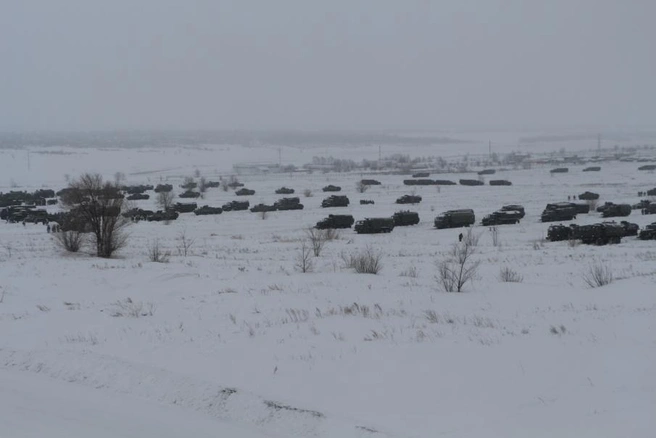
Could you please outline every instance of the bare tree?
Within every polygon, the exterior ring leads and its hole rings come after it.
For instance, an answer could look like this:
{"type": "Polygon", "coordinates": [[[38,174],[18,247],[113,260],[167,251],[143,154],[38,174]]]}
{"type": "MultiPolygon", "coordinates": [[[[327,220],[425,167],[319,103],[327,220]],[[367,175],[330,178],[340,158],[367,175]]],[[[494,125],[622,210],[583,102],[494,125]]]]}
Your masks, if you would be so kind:
{"type": "Polygon", "coordinates": [[[84,234],[77,230],[62,231],[64,232],[53,233],[53,237],[57,246],[69,252],[77,252],[81,249],[84,239],[84,234]]]}
{"type": "Polygon", "coordinates": [[[589,264],[587,271],[582,274],[582,278],[589,287],[593,288],[605,286],[613,282],[614,278],[613,272],[611,266],[600,261],[596,261],[589,264]]]}
{"type": "Polygon", "coordinates": [[[175,196],[172,191],[166,192],[161,192],[157,193],[156,203],[158,207],[165,211],[172,207],[175,196]]]}
{"type": "Polygon", "coordinates": [[[69,184],[69,189],[62,198],[62,204],[71,209],[71,214],[82,222],[85,228],[91,231],[95,237],[97,256],[108,258],[116,251],[125,246],[128,237],[123,228],[130,222],[121,216],[124,198],[116,184],[103,181],[102,175],[86,173],[69,184]]]}
{"type": "Polygon", "coordinates": [[[125,173],[121,172],[116,172],[114,175],[114,182],[116,186],[120,187],[123,182],[125,182],[126,178],[126,177],[125,173]]]}
{"type": "Polygon", "coordinates": [[[325,245],[326,241],[326,236],[323,230],[319,230],[312,227],[306,228],[306,235],[311,245],[313,253],[315,257],[319,257],[325,245]]]}
{"type": "MultiPolygon", "coordinates": [[[[463,288],[467,283],[472,281],[476,276],[481,262],[473,259],[476,249],[477,239],[468,239],[465,237],[462,242],[455,243],[446,258],[437,264],[438,270],[436,277],[439,285],[447,292],[462,292],[463,288]]],[[[473,233],[467,233],[471,236],[473,233]]]]}
{"type": "Polygon", "coordinates": [[[148,256],[150,261],[158,263],[168,263],[172,251],[164,251],[161,247],[157,238],[156,240],[152,242],[148,249],[148,256]]]}
{"type": "Polygon", "coordinates": [[[370,247],[366,247],[365,249],[357,253],[348,254],[342,253],[341,257],[346,268],[354,269],[356,273],[373,274],[378,274],[381,270],[383,266],[382,261],[383,257],[383,253],[370,247]]]}
{"type": "Polygon", "coordinates": [[[305,273],[311,272],[314,268],[314,264],[312,258],[312,253],[310,247],[305,239],[302,240],[296,260],[296,264],[295,266],[300,272],[305,273]]]}
{"type": "Polygon", "coordinates": [[[205,177],[200,177],[198,186],[201,196],[204,200],[204,196],[207,190],[207,181],[205,177]]]}
{"type": "Polygon", "coordinates": [[[523,280],[523,276],[518,272],[507,266],[500,268],[499,279],[502,282],[508,282],[521,283],[523,280]]]}
{"type": "Polygon", "coordinates": [[[178,243],[179,241],[178,250],[179,254],[187,257],[191,249],[195,243],[195,239],[188,237],[185,229],[180,232],[178,236],[178,243]]]}

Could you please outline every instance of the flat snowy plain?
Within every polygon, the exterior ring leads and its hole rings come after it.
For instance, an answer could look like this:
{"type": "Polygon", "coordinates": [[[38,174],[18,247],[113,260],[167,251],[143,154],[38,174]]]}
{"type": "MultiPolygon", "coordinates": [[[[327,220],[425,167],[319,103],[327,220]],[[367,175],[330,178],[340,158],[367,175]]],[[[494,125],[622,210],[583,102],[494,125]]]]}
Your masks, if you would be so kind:
{"type": "MultiPolygon", "coordinates": [[[[90,251],[68,255],[57,249],[42,225],[0,225],[0,436],[7,437],[301,437],[654,437],[656,420],[656,243],[628,237],[619,245],[601,247],[544,242],[548,225],[538,222],[543,206],[589,190],[602,194],[600,201],[638,202],[637,192],[656,187],[655,174],[636,171],[638,163],[603,163],[601,172],[582,172],[583,166],[570,166],[570,173],[551,176],[546,168],[499,172],[493,177],[513,181],[511,187],[405,187],[400,175],[375,175],[383,183],[360,195],[354,188],[362,174],[260,175],[240,178],[256,194],[248,198],[252,205],[281,198],[273,192],[282,185],[296,189],[305,210],[270,213],[265,220],[253,212],[228,212],[214,217],[185,214],[170,224],[142,222],[129,226],[130,244],[112,260],[94,258],[90,251]],[[499,246],[494,246],[489,228],[474,227],[480,238],[475,259],[482,261],[478,279],[462,293],[441,292],[435,279],[436,263],[444,258],[461,230],[434,230],[432,221],[439,212],[456,208],[474,208],[478,220],[509,202],[525,205],[527,214],[519,225],[499,226],[499,246]],[[419,212],[421,223],[382,235],[358,235],[346,229],[314,261],[314,272],[302,274],[295,267],[304,229],[331,213],[351,213],[357,218],[387,216],[400,209],[393,200],[415,191],[424,201],[408,208],[419,212]],[[383,270],[377,275],[358,274],[343,268],[341,254],[351,254],[368,246],[383,253],[383,270]],[[610,265],[616,280],[606,287],[589,288],[581,276],[595,261],[610,265]],[[340,184],[352,202],[348,208],[321,209],[323,185],[340,184]],[[169,264],[149,262],[146,250],[156,240],[172,254],[169,264]],[[523,275],[522,283],[500,282],[499,269],[508,266],[523,275]],[[114,316],[127,299],[143,309],[138,317],[114,316]],[[186,257],[178,252],[182,232],[195,241],[186,257]],[[359,199],[375,199],[375,205],[359,205],[359,199]],[[313,197],[302,197],[303,189],[312,189],[313,197]]],[[[64,174],[125,172],[129,184],[169,182],[177,186],[196,169],[211,181],[229,175],[233,162],[278,159],[278,149],[209,146],[205,148],[113,149],[31,148],[29,172],[24,150],[0,150],[0,190],[50,188],[65,187],[64,174]]],[[[219,206],[237,198],[234,193],[211,188],[199,205],[219,206]]],[[[312,155],[340,155],[313,150],[294,155],[298,165],[310,161],[312,155]]],[[[643,226],[656,220],[633,212],[628,219],[643,226]]],[[[578,216],[577,224],[600,222],[598,213],[578,216]]],[[[343,156],[371,155],[371,150],[343,151],[343,156]]],[[[475,174],[448,174],[444,179],[476,178],[475,174]]],[[[412,156],[429,155],[428,151],[398,150],[412,156]]],[[[137,203],[143,208],[155,208],[151,200],[137,203]]]]}

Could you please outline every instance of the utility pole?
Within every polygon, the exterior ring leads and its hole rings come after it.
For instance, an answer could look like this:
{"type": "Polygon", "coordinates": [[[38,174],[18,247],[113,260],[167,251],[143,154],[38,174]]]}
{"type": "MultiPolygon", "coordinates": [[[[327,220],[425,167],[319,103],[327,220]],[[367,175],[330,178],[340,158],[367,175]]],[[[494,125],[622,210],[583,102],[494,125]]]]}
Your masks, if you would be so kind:
{"type": "Polygon", "coordinates": [[[381,147],[379,144],[378,162],[378,168],[380,171],[381,167],[382,157],[381,147]]]}
{"type": "Polygon", "coordinates": [[[601,134],[599,133],[597,137],[598,142],[597,140],[598,146],[597,144],[598,153],[601,153],[601,134]]]}
{"type": "Polygon", "coordinates": [[[489,144],[488,146],[489,150],[489,154],[490,160],[492,156],[491,147],[491,140],[489,140],[489,144]]]}

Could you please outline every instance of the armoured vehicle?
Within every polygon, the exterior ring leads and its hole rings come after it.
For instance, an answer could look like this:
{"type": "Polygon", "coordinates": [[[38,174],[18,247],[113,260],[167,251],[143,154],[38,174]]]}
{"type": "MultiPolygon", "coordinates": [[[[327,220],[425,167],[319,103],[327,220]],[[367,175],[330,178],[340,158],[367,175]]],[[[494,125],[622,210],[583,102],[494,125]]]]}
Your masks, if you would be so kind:
{"type": "Polygon", "coordinates": [[[654,188],[647,191],[647,196],[656,196],[656,188],[654,188]]]}
{"type": "Polygon", "coordinates": [[[360,183],[363,185],[368,185],[366,186],[375,185],[381,185],[381,182],[377,180],[371,179],[362,179],[360,183]]]}
{"type": "Polygon", "coordinates": [[[585,168],[584,167],[583,172],[597,171],[600,171],[601,169],[601,167],[597,166],[592,166],[590,167],[585,168]]]}
{"type": "Polygon", "coordinates": [[[472,225],[475,223],[475,215],[473,210],[469,209],[462,209],[458,210],[449,210],[437,216],[434,221],[435,228],[439,229],[464,227],[472,225]]]}
{"type": "Polygon", "coordinates": [[[0,217],[1,218],[11,223],[22,222],[29,215],[34,211],[34,206],[11,206],[2,210],[0,217]]]}
{"type": "Polygon", "coordinates": [[[134,186],[123,186],[121,189],[130,195],[138,194],[142,194],[149,190],[153,190],[155,186],[149,185],[138,185],[134,186]]]}
{"type": "Polygon", "coordinates": [[[233,189],[244,186],[244,183],[241,183],[237,181],[233,181],[229,183],[228,182],[227,186],[233,189]]]}
{"type": "MultiPolygon", "coordinates": [[[[145,220],[149,217],[156,213],[151,210],[145,210],[138,208],[134,208],[123,213],[122,214],[123,217],[131,219],[132,221],[136,221],[145,220]]],[[[55,221],[59,221],[56,218],[55,221]]]]}
{"type": "Polygon", "coordinates": [[[573,227],[573,234],[572,238],[576,239],[580,239],[582,243],[587,244],[605,245],[611,243],[615,244],[621,242],[621,239],[624,234],[624,229],[621,225],[614,222],[604,222],[595,224],[579,226],[573,227]]]}
{"type": "Polygon", "coordinates": [[[326,218],[318,222],[315,227],[316,229],[351,228],[354,222],[354,219],[352,215],[331,215],[326,218]]]}
{"type": "Polygon", "coordinates": [[[296,190],[284,187],[281,187],[274,192],[277,194],[293,194],[295,191],[296,190]]]}
{"type": "Polygon", "coordinates": [[[615,204],[611,202],[605,202],[605,203],[601,205],[596,208],[596,211],[602,213],[608,208],[613,205],[615,204]]]}
{"type": "Polygon", "coordinates": [[[303,204],[300,204],[300,199],[297,197],[293,197],[291,198],[282,198],[274,203],[274,207],[278,210],[282,211],[289,210],[301,210],[304,208],[303,204]]]}
{"type": "Polygon", "coordinates": [[[409,226],[418,224],[420,221],[419,216],[417,212],[405,211],[394,212],[393,218],[395,226],[409,226]]]}
{"type": "Polygon", "coordinates": [[[413,195],[403,195],[402,197],[398,198],[395,202],[398,204],[416,204],[421,202],[422,201],[422,197],[421,196],[413,195]]]}
{"type": "Polygon", "coordinates": [[[479,175],[491,175],[496,173],[496,170],[494,169],[485,169],[478,172],[476,173],[479,175]]]}
{"type": "Polygon", "coordinates": [[[520,215],[520,219],[524,218],[525,214],[525,209],[522,205],[514,204],[509,204],[511,205],[506,205],[501,208],[501,211],[515,211],[519,213],[520,215]]]}
{"type": "Polygon", "coordinates": [[[638,167],[638,170],[645,171],[651,171],[656,170],[656,165],[646,165],[638,167]]]}
{"type": "Polygon", "coordinates": [[[199,192],[195,192],[191,190],[188,190],[179,195],[180,198],[190,198],[194,199],[200,197],[200,193],[199,192]]]}
{"type": "Polygon", "coordinates": [[[207,188],[219,188],[220,186],[220,181],[207,181],[204,183],[204,187],[207,188]]]}
{"type": "Polygon", "coordinates": [[[497,211],[484,217],[480,223],[484,226],[492,226],[510,224],[518,224],[522,218],[522,214],[518,211],[506,210],[500,210],[502,211],[497,211]]]}
{"type": "Polygon", "coordinates": [[[164,192],[169,192],[173,190],[173,186],[169,184],[159,184],[155,187],[154,191],[157,193],[164,192]]]}
{"type": "Polygon", "coordinates": [[[639,232],[638,238],[642,240],[656,240],[656,222],[653,223],[648,225],[645,228],[639,232]]]}
{"type": "Polygon", "coordinates": [[[510,181],[506,180],[490,180],[489,183],[490,186],[511,186],[512,184],[510,181]]]}
{"type": "Polygon", "coordinates": [[[337,192],[341,191],[341,187],[332,185],[328,185],[328,186],[323,187],[322,191],[325,192],[337,192]]]}
{"type": "Polygon", "coordinates": [[[650,204],[641,210],[641,211],[643,215],[646,214],[656,214],[656,204],[650,204]]]}
{"type": "Polygon", "coordinates": [[[147,194],[139,193],[135,193],[130,195],[125,199],[130,200],[147,200],[151,197],[147,194]]]}
{"type": "Polygon", "coordinates": [[[322,201],[321,207],[325,208],[330,207],[345,207],[349,205],[349,200],[347,196],[332,195],[322,201]]]}
{"type": "Polygon", "coordinates": [[[48,214],[46,210],[38,210],[29,210],[27,215],[24,219],[24,222],[37,224],[40,223],[44,225],[48,223],[48,214]]]}
{"type": "Polygon", "coordinates": [[[612,204],[603,210],[602,217],[606,218],[611,217],[622,217],[631,215],[632,210],[631,206],[628,204],[612,204]]]}
{"type": "Polygon", "coordinates": [[[248,196],[253,195],[255,194],[255,190],[253,190],[245,188],[242,188],[238,190],[234,193],[238,196],[248,196]]]}
{"type": "Polygon", "coordinates": [[[182,188],[189,190],[196,188],[197,188],[198,184],[197,183],[192,181],[189,181],[179,186],[182,188]]]}
{"type": "Polygon", "coordinates": [[[250,209],[251,212],[268,212],[275,211],[278,209],[273,205],[269,205],[260,203],[251,208],[250,209]]]}
{"type": "Polygon", "coordinates": [[[211,207],[206,205],[204,206],[194,210],[194,214],[197,215],[215,215],[220,214],[222,213],[222,209],[218,207],[211,207]]]}
{"type": "Polygon", "coordinates": [[[547,222],[562,221],[573,220],[575,217],[576,219],[577,211],[575,207],[572,203],[562,202],[564,203],[558,203],[548,204],[542,213],[541,218],[541,222],[547,222]]]}
{"type": "Polygon", "coordinates": [[[146,217],[147,221],[165,221],[176,220],[179,216],[179,212],[171,210],[163,211],[160,210],[149,216],[146,217]]]}
{"type": "Polygon", "coordinates": [[[433,181],[434,185],[457,185],[454,181],[446,180],[435,180],[433,181]]]}
{"type": "Polygon", "coordinates": [[[222,206],[223,211],[237,211],[248,210],[250,206],[250,205],[249,201],[232,201],[228,203],[227,203],[222,206]]]}
{"type": "Polygon", "coordinates": [[[467,179],[460,179],[459,181],[460,185],[471,186],[477,186],[484,185],[484,182],[479,180],[467,179]]]}
{"type": "Polygon", "coordinates": [[[578,194],[578,199],[581,200],[587,200],[585,201],[591,200],[595,200],[599,199],[599,194],[588,191],[587,191],[583,193],[579,195],[578,194]]]}
{"type": "Polygon", "coordinates": [[[357,222],[356,223],[354,229],[358,234],[389,233],[394,229],[395,225],[394,220],[391,216],[387,218],[366,218],[357,222]]]}
{"type": "Polygon", "coordinates": [[[550,170],[550,173],[566,173],[570,170],[567,168],[555,168],[550,170]]]}
{"type": "Polygon", "coordinates": [[[629,221],[621,221],[620,224],[623,227],[624,231],[623,237],[630,236],[637,236],[639,231],[639,227],[637,224],[628,222],[629,221]]]}
{"type": "Polygon", "coordinates": [[[419,185],[423,185],[421,186],[428,185],[436,185],[436,181],[435,181],[431,179],[406,179],[408,180],[403,180],[403,184],[406,185],[412,185],[410,186],[419,185]]]}
{"type": "Polygon", "coordinates": [[[175,211],[179,213],[187,213],[192,212],[198,208],[197,204],[195,202],[193,203],[177,203],[172,207],[173,211],[175,211]]]}
{"type": "Polygon", "coordinates": [[[412,177],[415,178],[427,178],[431,175],[430,174],[429,172],[419,172],[412,174],[412,177]]]}
{"type": "Polygon", "coordinates": [[[360,200],[360,205],[363,205],[374,204],[374,201],[372,200],[366,200],[362,199],[364,200],[360,200]]]}
{"type": "Polygon", "coordinates": [[[573,231],[572,227],[560,224],[554,225],[549,226],[546,239],[553,242],[558,241],[568,240],[572,239],[573,231]]]}

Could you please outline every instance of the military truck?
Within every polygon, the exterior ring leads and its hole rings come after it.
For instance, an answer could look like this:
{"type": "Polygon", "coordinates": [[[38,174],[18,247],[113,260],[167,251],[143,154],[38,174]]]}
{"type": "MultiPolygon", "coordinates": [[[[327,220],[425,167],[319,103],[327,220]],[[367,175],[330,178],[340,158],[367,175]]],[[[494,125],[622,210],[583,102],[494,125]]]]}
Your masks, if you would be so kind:
{"type": "Polygon", "coordinates": [[[568,173],[569,171],[569,169],[567,168],[555,168],[550,170],[550,173],[568,173]]]}
{"type": "Polygon", "coordinates": [[[419,216],[417,212],[405,211],[398,211],[393,214],[394,226],[409,226],[418,224],[420,221],[419,216]]]}
{"type": "Polygon", "coordinates": [[[169,184],[159,184],[155,187],[154,191],[157,193],[164,192],[170,192],[173,190],[173,186],[169,184]]]}
{"type": "Polygon", "coordinates": [[[586,203],[571,203],[571,204],[575,209],[577,214],[588,214],[590,211],[590,205],[586,203]]]}
{"type": "Polygon", "coordinates": [[[199,208],[195,210],[194,209],[194,214],[197,215],[215,215],[220,214],[222,213],[222,209],[218,207],[211,207],[206,205],[204,206],[199,208]]]}
{"type": "Polygon", "coordinates": [[[27,215],[24,219],[24,222],[37,224],[40,223],[44,225],[48,223],[48,214],[46,210],[38,210],[29,210],[27,215]]]}
{"type": "Polygon", "coordinates": [[[192,181],[188,181],[183,184],[180,185],[181,188],[189,190],[194,189],[198,187],[198,185],[196,182],[192,181]]]}
{"type": "Polygon", "coordinates": [[[600,195],[599,194],[588,191],[585,192],[577,196],[579,200],[584,200],[588,201],[591,200],[595,200],[599,199],[600,195]]]}
{"type": "Polygon", "coordinates": [[[349,200],[347,196],[337,195],[332,195],[323,200],[321,206],[322,208],[335,207],[345,207],[349,205],[349,200]]]}
{"type": "Polygon", "coordinates": [[[360,184],[368,186],[375,185],[381,185],[381,182],[377,180],[373,179],[362,179],[360,182],[360,184]]]}
{"type": "Polygon", "coordinates": [[[501,211],[515,211],[519,213],[520,217],[520,219],[523,219],[525,215],[525,208],[521,205],[515,204],[512,204],[508,205],[502,206],[501,211]]]}
{"type": "Polygon", "coordinates": [[[374,203],[374,201],[372,200],[366,200],[362,199],[361,201],[360,199],[360,205],[369,205],[369,204],[373,205],[374,203]]]}
{"type": "Polygon", "coordinates": [[[297,197],[292,197],[290,198],[282,198],[274,203],[276,209],[281,211],[290,210],[301,210],[305,207],[300,203],[300,199],[297,197]]]}
{"type": "Polygon", "coordinates": [[[646,208],[651,204],[651,201],[646,199],[642,199],[644,200],[640,200],[639,202],[632,205],[632,209],[637,210],[641,210],[641,211],[646,208]]]}
{"type": "Polygon", "coordinates": [[[318,222],[315,226],[316,229],[336,229],[351,228],[351,227],[355,221],[352,215],[331,215],[326,218],[318,222]]]}
{"type": "Polygon", "coordinates": [[[339,186],[335,186],[331,184],[322,188],[322,191],[325,192],[337,192],[341,191],[341,187],[339,186]]]}
{"type": "Polygon", "coordinates": [[[250,196],[255,194],[255,190],[248,189],[246,188],[242,188],[238,190],[234,193],[238,196],[250,196]]]}
{"type": "Polygon", "coordinates": [[[639,232],[639,226],[635,223],[631,223],[627,221],[621,221],[620,224],[623,227],[624,231],[623,237],[630,236],[637,236],[639,232]]]}
{"type": "Polygon", "coordinates": [[[647,196],[656,196],[656,188],[652,188],[654,189],[651,189],[646,192],[647,194],[647,196]]]}
{"type": "Polygon", "coordinates": [[[176,203],[172,208],[172,210],[177,212],[180,213],[188,213],[192,212],[198,208],[197,204],[195,202],[193,203],[176,203]]]}
{"type": "Polygon", "coordinates": [[[21,222],[29,215],[34,211],[35,206],[10,206],[2,210],[1,218],[11,223],[21,222]]]}
{"type": "Polygon", "coordinates": [[[413,195],[403,195],[395,201],[398,204],[416,204],[421,202],[422,201],[422,197],[421,196],[413,195]]]}
{"type": "Polygon", "coordinates": [[[582,243],[586,244],[605,245],[610,243],[615,244],[620,243],[621,239],[624,234],[624,228],[620,225],[614,222],[603,222],[597,224],[578,226],[573,229],[573,238],[581,240],[582,243]]]}
{"type": "Polygon", "coordinates": [[[479,180],[469,179],[460,179],[459,182],[460,185],[469,186],[477,186],[484,185],[484,182],[479,180]]]}
{"type": "Polygon", "coordinates": [[[250,206],[250,205],[249,201],[232,201],[223,205],[222,208],[223,211],[239,211],[248,210],[250,206]]]}
{"type": "Polygon", "coordinates": [[[648,225],[644,227],[644,229],[639,232],[638,238],[642,240],[656,240],[656,222],[653,223],[648,225]]]}
{"type": "Polygon", "coordinates": [[[490,186],[511,186],[512,184],[513,183],[507,180],[490,180],[489,183],[490,186]]]}
{"type": "Polygon", "coordinates": [[[179,195],[180,198],[192,198],[194,199],[200,197],[200,193],[199,192],[195,192],[191,190],[188,190],[179,195]]]}
{"type": "Polygon", "coordinates": [[[593,166],[585,168],[584,167],[583,172],[601,171],[601,167],[599,166],[593,166]]]}
{"type": "Polygon", "coordinates": [[[541,222],[545,222],[564,221],[576,219],[577,211],[575,207],[572,203],[565,202],[561,203],[552,203],[547,205],[541,215],[541,222]]]}
{"type": "Polygon", "coordinates": [[[142,193],[135,193],[130,195],[125,199],[130,200],[148,200],[150,197],[150,195],[142,193]]]}
{"type": "Polygon", "coordinates": [[[518,211],[506,210],[500,210],[487,215],[482,219],[481,224],[484,226],[493,226],[509,224],[518,224],[522,218],[522,214],[518,211]]]}
{"type": "Polygon", "coordinates": [[[602,217],[606,218],[611,217],[620,217],[629,216],[632,211],[631,205],[627,204],[613,204],[605,208],[602,212],[602,217]]]}
{"type": "Polygon", "coordinates": [[[391,217],[386,218],[366,218],[355,223],[354,231],[359,234],[390,233],[395,227],[394,219],[391,217]]]}
{"type": "Polygon", "coordinates": [[[571,240],[573,233],[573,228],[569,226],[560,224],[554,225],[549,226],[546,239],[553,242],[558,241],[571,240]]]}
{"type": "Polygon", "coordinates": [[[275,211],[277,210],[276,206],[272,205],[269,205],[260,203],[256,205],[249,210],[252,212],[268,212],[275,211]]]}
{"type": "Polygon", "coordinates": [[[276,194],[292,194],[296,191],[294,189],[283,187],[280,188],[276,190],[275,191],[276,194]]]}
{"type": "Polygon", "coordinates": [[[475,215],[473,210],[469,209],[460,209],[458,210],[449,210],[437,216],[434,221],[434,225],[436,229],[452,228],[456,228],[469,226],[475,224],[475,215]]]}

